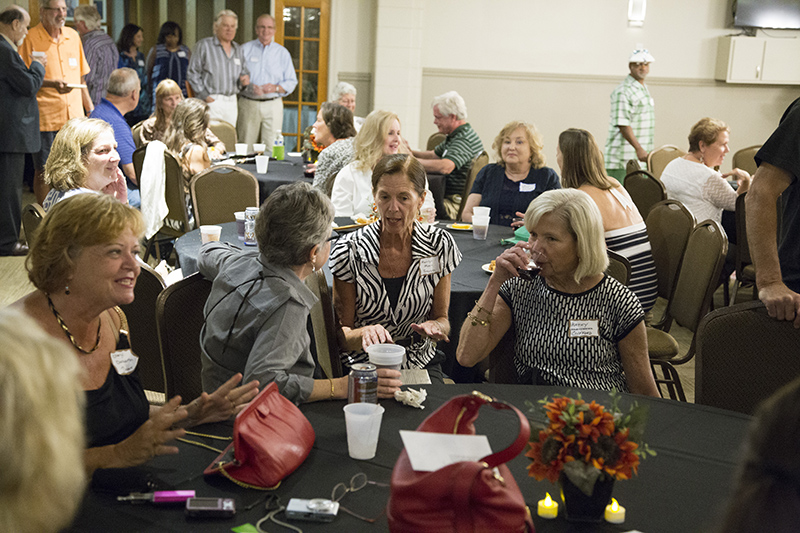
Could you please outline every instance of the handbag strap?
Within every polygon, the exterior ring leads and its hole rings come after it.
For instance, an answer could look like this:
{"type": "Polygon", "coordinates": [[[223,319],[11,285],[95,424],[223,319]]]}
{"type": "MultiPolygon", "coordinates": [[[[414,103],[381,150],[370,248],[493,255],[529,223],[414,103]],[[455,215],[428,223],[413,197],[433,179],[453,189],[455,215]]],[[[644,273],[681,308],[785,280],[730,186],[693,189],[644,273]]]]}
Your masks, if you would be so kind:
{"type": "Polygon", "coordinates": [[[229,464],[235,464],[231,462],[226,463],[224,462],[219,462],[217,466],[218,466],[218,471],[225,477],[234,483],[244,488],[266,491],[273,490],[277,489],[281,484],[281,480],[275,485],[271,487],[262,487],[246,483],[236,479],[232,477],[230,473],[225,470],[225,466],[229,464]]]}
{"type": "Polygon", "coordinates": [[[521,411],[514,406],[500,400],[495,399],[477,391],[473,391],[472,396],[464,397],[469,401],[475,399],[481,405],[487,404],[497,410],[511,410],[516,413],[520,423],[520,428],[518,436],[512,444],[505,449],[482,458],[480,462],[485,462],[490,469],[510,461],[520,453],[526,446],[530,438],[530,425],[528,420],[521,411]]]}

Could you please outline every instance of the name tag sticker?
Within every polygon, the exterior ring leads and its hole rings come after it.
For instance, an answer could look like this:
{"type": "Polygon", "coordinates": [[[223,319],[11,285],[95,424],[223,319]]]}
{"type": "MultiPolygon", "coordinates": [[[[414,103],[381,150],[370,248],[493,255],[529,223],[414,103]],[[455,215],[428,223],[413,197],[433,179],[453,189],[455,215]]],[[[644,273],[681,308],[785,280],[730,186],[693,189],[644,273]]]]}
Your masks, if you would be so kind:
{"type": "Polygon", "coordinates": [[[73,57],[69,57],[71,58],[68,58],[68,65],[73,68],[77,68],[78,64],[77,59],[73,57]]]}
{"type": "Polygon", "coordinates": [[[440,265],[439,258],[435,256],[430,256],[432,257],[427,257],[420,260],[420,271],[421,275],[429,275],[437,273],[441,271],[441,267],[440,265]]]}
{"type": "Polygon", "coordinates": [[[115,351],[110,354],[112,364],[119,375],[127,375],[131,373],[136,369],[138,362],[138,356],[134,355],[130,349],[115,351]]]}
{"type": "Polygon", "coordinates": [[[261,59],[257,56],[252,56],[248,59],[252,62],[259,62],[260,60],[261,59]]]}
{"type": "Polygon", "coordinates": [[[145,65],[145,63],[143,59],[139,59],[137,62],[140,67],[144,67],[145,65]]]}
{"type": "Polygon", "coordinates": [[[181,50],[177,52],[178,57],[183,58],[187,57],[186,56],[186,52],[182,50],[181,50]]]}
{"type": "Polygon", "coordinates": [[[234,62],[237,66],[241,65],[241,62],[239,58],[234,58],[234,62]]]}
{"type": "Polygon", "coordinates": [[[529,184],[520,182],[519,185],[519,192],[533,192],[536,188],[536,184],[529,184]]]}
{"type": "Polygon", "coordinates": [[[569,338],[594,337],[599,337],[599,325],[598,320],[569,320],[569,338]]]}

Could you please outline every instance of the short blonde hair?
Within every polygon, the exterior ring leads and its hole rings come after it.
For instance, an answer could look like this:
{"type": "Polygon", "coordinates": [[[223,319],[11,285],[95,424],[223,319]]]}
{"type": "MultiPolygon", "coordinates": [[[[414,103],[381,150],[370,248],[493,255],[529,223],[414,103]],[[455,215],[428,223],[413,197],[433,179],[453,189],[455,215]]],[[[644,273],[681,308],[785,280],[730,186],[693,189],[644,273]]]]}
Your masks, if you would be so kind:
{"type": "Polygon", "coordinates": [[[689,151],[694,152],[699,151],[700,147],[698,143],[702,142],[707,145],[713,144],[716,140],[719,134],[724,131],[729,131],[727,124],[720,120],[708,117],[704,117],[692,126],[688,137],[689,143],[689,151]]]}
{"type": "Polygon", "coordinates": [[[45,333],[32,318],[13,308],[0,310],[0,393],[0,456],[7,458],[0,472],[0,530],[20,532],[54,532],[68,526],[82,498],[86,482],[84,463],[85,438],[84,419],[84,393],[81,387],[79,364],[71,348],[62,340],[45,333]]]}
{"type": "MultiPolygon", "coordinates": [[[[367,116],[365,121],[360,130],[354,138],[354,148],[355,156],[354,160],[358,168],[365,171],[371,171],[379,160],[383,155],[383,149],[387,135],[393,121],[397,120],[400,125],[399,117],[393,112],[381,110],[375,110],[367,116]]],[[[404,146],[401,142],[401,153],[405,153],[404,146]]]]}
{"type": "Polygon", "coordinates": [[[570,188],[578,188],[587,183],[602,190],[609,190],[617,186],[617,182],[607,178],[602,151],[591,133],[585,130],[575,128],[571,128],[559,134],[558,145],[562,155],[561,176],[562,186],[570,188]]]}
{"type": "Polygon", "coordinates": [[[532,167],[537,169],[545,166],[546,162],[543,152],[543,145],[541,137],[533,124],[520,121],[512,121],[505,125],[493,142],[492,147],[495,151],[498,164],[505,167],[501,151],[503,143],[515,130],[521,128],[528,143],[531,154],[530,162],[532,167]]]}
{"type": "Polygon", "coordinates": [[[144,226],[140,212],[109,195],[87,193],[69,197],[55,204],[48,212],[41,223],[31,245],[26,264],[30,281],[40,290],[50,293],[63,288],[74,268],[75,260],[85,247],[110,243],[129,228],[137,237],[142,237],[144,226]]]}
{"type": "Polygon", "coordinates": [[[530,233],[544,214],[551,214],[563,222],[568,231],[576,241],[579,263],[574,274],[575,281],[579,283],[583,278],[604,273],[609,263],[606,248],[602,217],[596,204],[587,193],[576,189],[557,189],[544,192],[530,203],[524,218],[526,228],[530,233]]]}
{"type": "Polygon", "coordinates": [[[113,133],[113,128],[107,122],[97,119],[75,118],[68,121],[57,134],[53,142],[50,153],[44,168],[44,181],[57,191],[64,191],[81,187],[85,184],[88,172],[85,165],[88,155],[96,140],[102,133],[113,133]]]}

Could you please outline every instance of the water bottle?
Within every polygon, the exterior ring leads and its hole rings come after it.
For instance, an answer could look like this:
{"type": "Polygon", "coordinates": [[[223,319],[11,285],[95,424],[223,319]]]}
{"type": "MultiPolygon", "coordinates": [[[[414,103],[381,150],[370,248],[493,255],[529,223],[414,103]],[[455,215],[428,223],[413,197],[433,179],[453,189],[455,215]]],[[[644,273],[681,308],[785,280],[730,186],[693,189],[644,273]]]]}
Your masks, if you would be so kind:
{"type": "Polygon", "coordinates": [[[245,211],[245,216],[244,241],[245,245],[253,246],[257,245],[255,230],[256,217],[257,217],[259,211],[259,207],[247,207],[245,211]]]}
{"type": "Polygon", "coordinates": [[[284,142],[282,132],[278,129],[276,138],[274,142],[272,155],[274,159],[279,160],[284,160],[284,142]]]}

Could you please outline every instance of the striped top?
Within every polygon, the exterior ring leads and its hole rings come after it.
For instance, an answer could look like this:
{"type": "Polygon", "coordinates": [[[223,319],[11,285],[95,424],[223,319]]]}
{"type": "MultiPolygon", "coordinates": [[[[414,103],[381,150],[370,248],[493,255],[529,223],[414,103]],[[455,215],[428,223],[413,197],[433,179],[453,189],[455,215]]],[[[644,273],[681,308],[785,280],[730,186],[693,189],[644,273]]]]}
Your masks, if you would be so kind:
{"type": "Polygon", "coordinates": [[[148,65],[151,65],[150,84],[151,92],[154,96],[158,84],[165,79],[172,79],[177,83],[185,98],[187,95],[185,84],[186,77],[191,51],[184,45],[180,45],[178,50],[174,52],[169,51],[165,44],[158,44],[150,50],[148,58],[148,65]]]}
{"type": "Polygon", "coordinates": [[[633,293],[626,287],[607,275],[596,285],[583,293],[569,294],[550,288],[541,276],[529,282],[517,277],[511,278],[502,285],[499,295],[512,310],[512,322],[516,335],[514,354],[515,367],[521,383],[530,383],[533,370],[547,384],[591,389],[628,391],[618,345],[644,318],[641,306],[633,293]]]}
{"type": "MultiPolygon", "coordinates": [[[[378,270],[380,247],[381,221],[379,221],[340,238],[330,254],[330,269],[337,279],[355,285],[356,293],[355,328],[377,324],[384,326],[395,342],[412,337],[411,325],[427,321],[432,307],[434,290],[441,279],[451,273],[461,261],[461,254],[453,238],[449,233],[434,227],[427,228],[415,221],[412,236],[412,262],[401,287],[398,305],[392,308],[385,284],[378,270]],[[438,268],[432,268],[437,272],[422,274],[421,260],[432,257],[438,258],[438,268]]],[[[406,348],[406,368],[423,368],[435,355],[436,343],[427,338],[406,348]]],[[[347,366],[368,360],[367,354],[362,351],[342,352],[342,363],[347,366]]]]}
{"type": "Polygon", "coordinates": [[[249,73],[243,59],[240,45],[235,42],[231,43],[232,48],[230,56],[227,55],[219,40],[215,35],[198,41],[191,56],[186,76],[196,97],[204,101],[210,95],[237,95],[239,77],[249,73]]]}
{"type": "Polygon", "coordinates": [[[447,177],[445,194],[448,196],[456,194],[460,195],[464,193],[464,188],[471,161],[483,151],[483,144],[479,137],[469,123],[465,123],[447,135],[446,139],[434,148],[435,156],[453,161],[455,168],[447,177]]]}
{"type": "Polygon", "coordinates": [[[645,313],[649,312],[653,307],[657,298],[658,280],[645,223],[641,222],[627,227],[605,232],[606,246],[611,250],[625,257],[631,264],[631,277],[628,287],[638,298],[645,313]]]}

